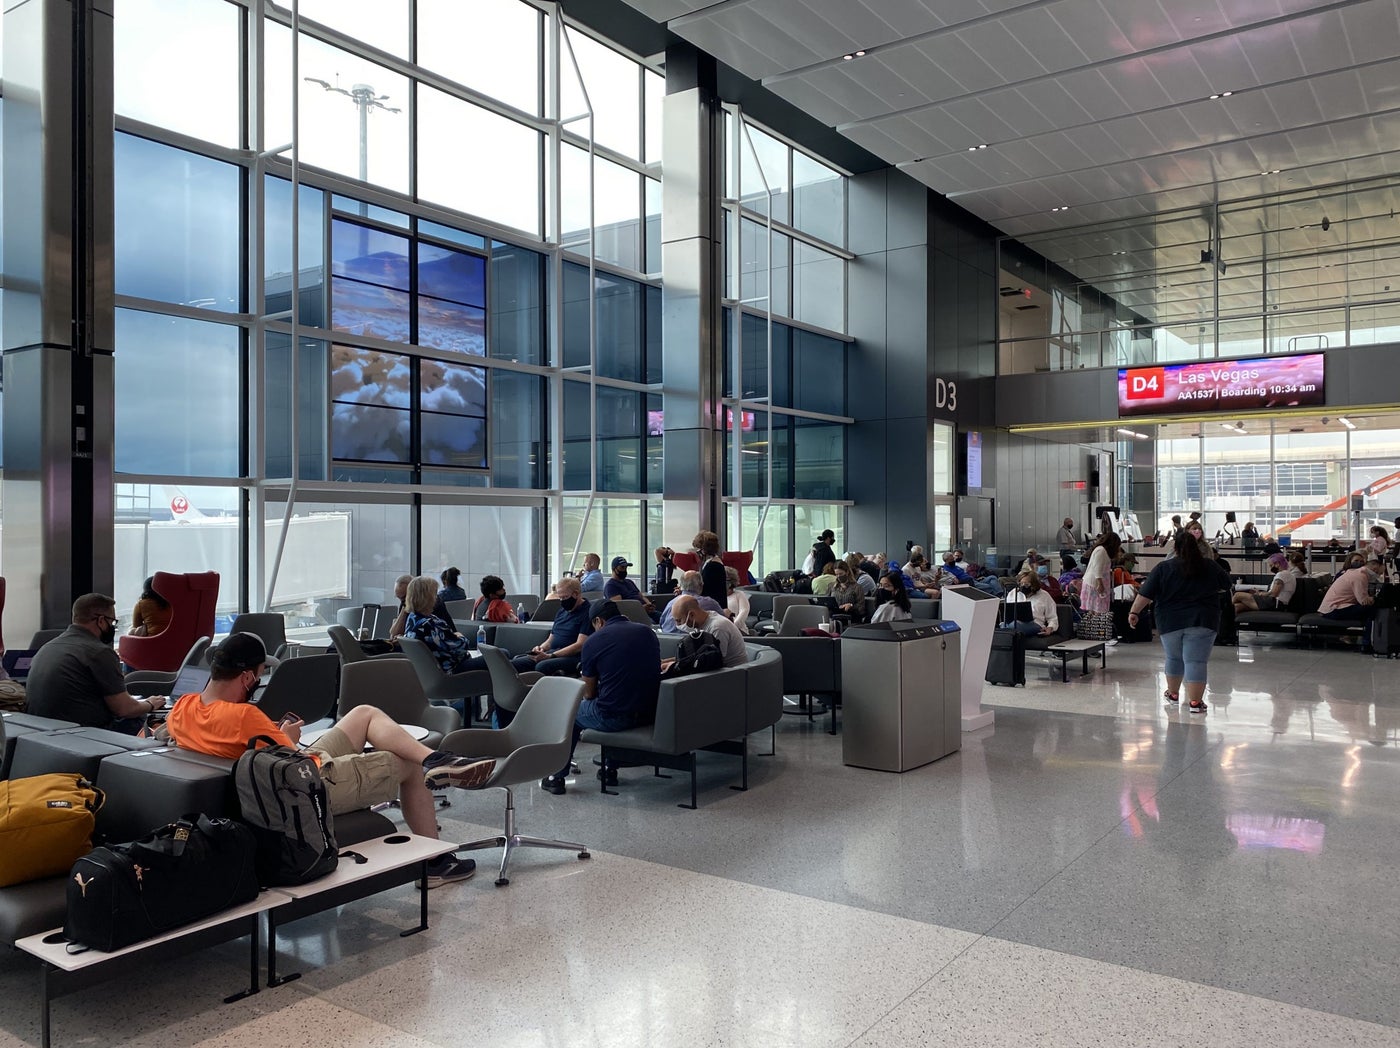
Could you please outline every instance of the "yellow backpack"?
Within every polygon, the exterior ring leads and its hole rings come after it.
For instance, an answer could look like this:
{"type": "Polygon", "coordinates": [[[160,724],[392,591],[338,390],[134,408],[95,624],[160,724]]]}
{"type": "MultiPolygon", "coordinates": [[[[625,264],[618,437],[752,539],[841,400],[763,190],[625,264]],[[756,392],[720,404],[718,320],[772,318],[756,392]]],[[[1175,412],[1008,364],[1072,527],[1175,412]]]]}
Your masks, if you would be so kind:
{"type": "Polygon", "coordinates": [[[78,774],[49,774],[0,781],[0,887],[21,883],[68,872],[76,860],[91,851],[95,814],[102,806],[104,794],[78,774]]]}

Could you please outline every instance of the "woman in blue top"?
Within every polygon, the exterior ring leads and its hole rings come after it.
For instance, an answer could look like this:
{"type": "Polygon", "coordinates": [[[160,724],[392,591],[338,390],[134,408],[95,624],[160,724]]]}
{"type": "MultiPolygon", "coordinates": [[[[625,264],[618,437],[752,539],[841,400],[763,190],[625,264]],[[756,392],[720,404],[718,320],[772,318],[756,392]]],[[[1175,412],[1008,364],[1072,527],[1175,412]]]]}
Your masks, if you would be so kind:
{"type": "Polygon", "coordinates": [[[463,601],[467,599],[466,592],[459,586],[460,570],[454,566],[443,571],[440,577],[442,585],[440,595],[443,601],[463,601]]]}
{"type": "Polygon", "coordinates": [[[1149,605],[1153,606],[1160,640],[1165,653],[1166,699],[1170,704],[1178,704],[1180,687],[1184,679],[1191,713],[1205,714],[1207,707],[1204,700],[1207,678],[1207,666],[1221,618],[1221,593],[1229,591],[1231,583],[1228,574],[1213,560],[1203,554],[1196,536],[1189,530],[1181,530],[1174,538],[1175,556],[1159,563],[1141,586],[1130,610],[1129,625],[1136,629],[1140,612],[1149,605]]]}
{"type": "Polygon", "coordinates": [[[464,638],[452,629],[448,623],[433,612],[438,592],[438,582],[427,576],[419,576],[410,581],[406,595],[407,615],[404,635],[422,642],[433,654],[440,667],[448,674],[470,669],[474,655],[464,638]]]}

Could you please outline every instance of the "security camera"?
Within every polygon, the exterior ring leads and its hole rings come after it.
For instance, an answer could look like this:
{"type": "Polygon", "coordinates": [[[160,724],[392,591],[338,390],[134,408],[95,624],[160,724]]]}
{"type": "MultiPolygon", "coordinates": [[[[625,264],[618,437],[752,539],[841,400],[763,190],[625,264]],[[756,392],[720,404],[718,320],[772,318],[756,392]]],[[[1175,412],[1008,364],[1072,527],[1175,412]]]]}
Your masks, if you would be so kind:
{"type": "Polygon", "coordinates": [[[1331,223],[1329,219],[1325,215],[1321,222],[1321,227],[1322,231],[1327,232],[1330,228],[1331,223]]]}
{"type": "Polygon", "coordinates": [[[1325,416],[1321,418],[1321,422],[1324,426],[1330,423],[1330,418],[1325,416]]]}

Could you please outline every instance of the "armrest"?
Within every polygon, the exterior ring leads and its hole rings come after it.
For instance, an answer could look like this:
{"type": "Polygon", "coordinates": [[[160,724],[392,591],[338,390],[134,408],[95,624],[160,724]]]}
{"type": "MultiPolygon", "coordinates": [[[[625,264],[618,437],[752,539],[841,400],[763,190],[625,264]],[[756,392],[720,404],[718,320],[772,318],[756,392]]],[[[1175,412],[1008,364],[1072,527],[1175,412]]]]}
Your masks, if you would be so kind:
{"type": "Polygon", "coordinates": [[[735,667],[711,672],[691,675],[663,683],[660,690],[654,732],[657,743],[679,753],[745,734],[746,682],[741,675],[747,671],[743,668],[735,667]]]}

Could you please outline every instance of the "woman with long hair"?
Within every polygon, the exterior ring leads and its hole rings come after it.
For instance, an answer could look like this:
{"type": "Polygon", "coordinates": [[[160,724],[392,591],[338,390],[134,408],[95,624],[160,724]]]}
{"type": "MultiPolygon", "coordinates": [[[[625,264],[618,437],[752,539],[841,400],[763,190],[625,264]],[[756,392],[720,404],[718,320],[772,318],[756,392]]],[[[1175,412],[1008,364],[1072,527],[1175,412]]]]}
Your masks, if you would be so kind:
{"type": "Polygon", "coordinates": [[[167,628],[173,613],[170,605],[154,588],[154,576],[147,578],[143,583],[141,594],[133,609],[131,626],[128,632],[134,636],[154,636],[160,634],[167,628]]]}
{"type": "Polygon", "coordinates": [[[438,595],[444,602],[451,601],[463,601],[467,599],[466,593],[459,584],[460,576],[460,571],[456,566],[445,569],[440,576],[441,588],[438,595]]]}
{"type": "Polygon", "coordinates": [[[911,604],[905,585],[902,572],[897,570],[886,570],[882,572],[877,596],[881,601],[871,619],[872,623],[913,619],[911,604]]]}
{"type": "Polygon", "coordinates": [[[727,577],[721,556],[720,539],[714,531],[700,531],[693,537],[692,546],[701,563],[702,595],[709,597],[723,608],[727,600],[727,577]]]}
{"type": "Polygon", "coordinates": [[[1108,532],[1100,536],[1089,557],[1080,585],[1080,607],[1081,617],[1076,630],[1078,637],[1096,640],[1110,640],[1113,635],[1113,623],[1111,611],[1113,561],[1121,553],[1121,542],[1116,533],[1108,532]]]}
{"type": "Polygon", "coordinates": [[[1221,620],[1221,592],[1230,590],[1230,578],[1217,562],[1204,556],[1195,536],[1183,529],[1174,541],[1176,556],[1159,563],[1143,583],[1129,612],[1129,625],[1136,629],[1141,611],[1151,604],[1165,657],[1166,688],[1164,696],[1169,704],[1179,704],[1181,685],[1185,683],[1189,713],[1204,714],[1208,708],[1204,700],[1207,681],[1207,664],[1221,620]]]}

